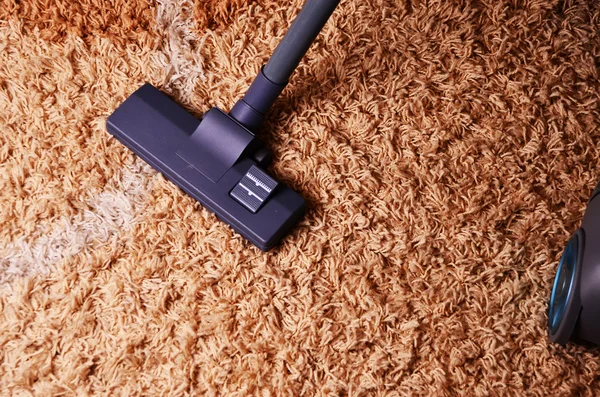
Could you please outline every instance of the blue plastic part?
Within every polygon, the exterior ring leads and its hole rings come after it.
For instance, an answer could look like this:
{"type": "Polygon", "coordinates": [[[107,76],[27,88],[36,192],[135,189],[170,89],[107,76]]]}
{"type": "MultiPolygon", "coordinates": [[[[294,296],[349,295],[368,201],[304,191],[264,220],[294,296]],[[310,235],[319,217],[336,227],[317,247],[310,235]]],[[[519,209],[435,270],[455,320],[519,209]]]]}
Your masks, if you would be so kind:
{"type": "Polygon", "coordinates": [[[551,334],[556,334],[563,320],[568,304],[572,299],[577,268],[578,250],[579,242],[576,234],[571,237],[567,244],[559,263],[553,286],[549,305],[548,322],[549,330],[551,334]]]}

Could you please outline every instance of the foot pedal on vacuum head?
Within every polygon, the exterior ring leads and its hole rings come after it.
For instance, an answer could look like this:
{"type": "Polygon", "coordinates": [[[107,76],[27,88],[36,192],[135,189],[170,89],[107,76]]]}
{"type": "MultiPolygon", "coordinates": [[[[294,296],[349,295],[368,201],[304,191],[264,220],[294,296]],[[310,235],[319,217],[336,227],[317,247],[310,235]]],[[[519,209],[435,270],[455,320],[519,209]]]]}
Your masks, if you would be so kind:
{"type": "Polygon", "coordinates": [[[242,179],[234,188],[230,194],[234,199],[247,208],[253,213],[256,213],[274,191],[277,186],[278,182],[256,166],[252,166],[242,179]]]}

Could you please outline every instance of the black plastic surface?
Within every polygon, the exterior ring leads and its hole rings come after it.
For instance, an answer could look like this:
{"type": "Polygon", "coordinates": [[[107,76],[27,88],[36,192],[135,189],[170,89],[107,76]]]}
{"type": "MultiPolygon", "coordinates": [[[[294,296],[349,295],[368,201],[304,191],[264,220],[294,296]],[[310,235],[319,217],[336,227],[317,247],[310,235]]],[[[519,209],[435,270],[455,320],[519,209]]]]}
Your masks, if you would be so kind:
{"type": "Polygon", "coordinates": [[[177,154],[214,182],[218,181],[242,156],[254,146],[254,135],[230,117],[217,108],[213,108],[204,114],[202,121],[189,138],[182,142],[181,147],[177,150],[177,154]]]}
{"type": "MultiPolygon", "coordinates": [[[[223,166],[232,160],[239,151],[240,147],[235,148],[234,155],[212,153],[213,157],[219,158],[219,172],[204,171],[208,160],[200,156],[206,155],[205,139],[218,139],[221,125],[225,128],[235,128],[229,121],[215,121],[224,115],[221,111],[210,124],[199,129],[200,121],[150,84],[145,84],[127,99],[107,120],[107,130],[126,146],[224,221],[263,251],[267,251],[275,245],[304,212],[305,200],[287,186],[280,184],[257,213],[253,213],[228,195],[251,167],[258,165],[250,154],[241,149],[242,155],[225,171],[223,166]],[[203,130],[201,139],[191,139],[192,135],[199,130],[203,130]],[[194,152],[200,157],[194,159],[194,152]]],[[[227,135],[237,143],[237,134],[244,135],[239,131],[228,131],[227,135]]],[[[217,148],[208,151],[223,149],[223,143],[216,143],[217,148]]]]}
{"type": "Polygon", "coordinates": [[[596,186],[591,196],[589,201],[591,202],[599,193],[600,195],[600,181],[599,181],[596,186]]]}
{"type": "Polygon", "coordinates": [[[598,192],[599,184],[595,190],[585,212],[580,228],[574,234],[578,239],[578,249],[576,270],[573,282],[562,320],[558,328],[554,333],[549,326],[549,336],[552,341],[564,344],[571,340],[585,341],[600,345],[600,229],[600,196],[598,192]]]}
{"type": "Polygon", "coordinates": [[[600,344],[600,238],[600,196],[595,196],[589,204],[583,217],[581,228],[585,233],[585,237],[581,265],[582,269],[578,287],[581,303],[581,309],[574,335],[579,338],[596,344],[600,344]]]}

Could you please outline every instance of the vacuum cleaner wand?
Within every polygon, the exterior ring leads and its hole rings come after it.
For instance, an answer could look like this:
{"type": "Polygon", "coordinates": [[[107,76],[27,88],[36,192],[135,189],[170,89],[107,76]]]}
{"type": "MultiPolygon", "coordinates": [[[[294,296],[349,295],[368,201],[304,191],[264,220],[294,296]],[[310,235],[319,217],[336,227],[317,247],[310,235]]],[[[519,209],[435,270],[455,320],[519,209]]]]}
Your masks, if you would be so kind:
{"type": "Polygon", "coordinates": [[[265,115],[287,84],[291,75],[339,3],[339,0],[308,0],[275,50],[267,64],[262,68],[244,97],[235,104],[230,113],[232,117],[252,131],[260,125],[265,115]]]}
{"type": "Polygon", "coordinates": [[[285,87],[290,76],[338,4],[340,0],[308,0],[267,64],[263,67],[243,98],[236,103],[228,115],[216,107],[206,112],[200,121],[150,84],[143,85],[107,118],[107,130],[126,146],[224,221],[263,251],[271,249],[304,213],[305,201],[294,191],[272,178],[265,170],[272,158],[269,151],[255,137],[254,133],[263,120],[265,114],[285,87]]]}

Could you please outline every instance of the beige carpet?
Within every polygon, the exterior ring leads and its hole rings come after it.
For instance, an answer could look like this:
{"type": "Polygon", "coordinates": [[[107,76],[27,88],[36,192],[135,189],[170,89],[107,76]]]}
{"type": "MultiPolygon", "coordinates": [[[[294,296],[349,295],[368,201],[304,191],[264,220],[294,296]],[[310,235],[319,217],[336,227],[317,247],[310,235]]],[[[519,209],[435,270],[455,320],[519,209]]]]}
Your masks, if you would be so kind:
{"type": "Polygon", "coordinates": [[[343,0],[279,101],[260,135],[276,152],[273,174],[299,191],[309,201],[309,212],[282,245],[267,254],[260,252],[128,151],[105,131],[105,118],[144,81],[152,82],[199,116],[213,105],[229,110],[280,40],[303,1],[263,0],[180,1],[0,0],[0,396],[170,395],[303,396],[600,395],[600,351],[587,347],[550,345],[546,334],[547,302],[558,257],[584,211],[587,198],[600,175],[600,80],[600,3],[595,1],[504,0],[488,1],[343,0]]]}

